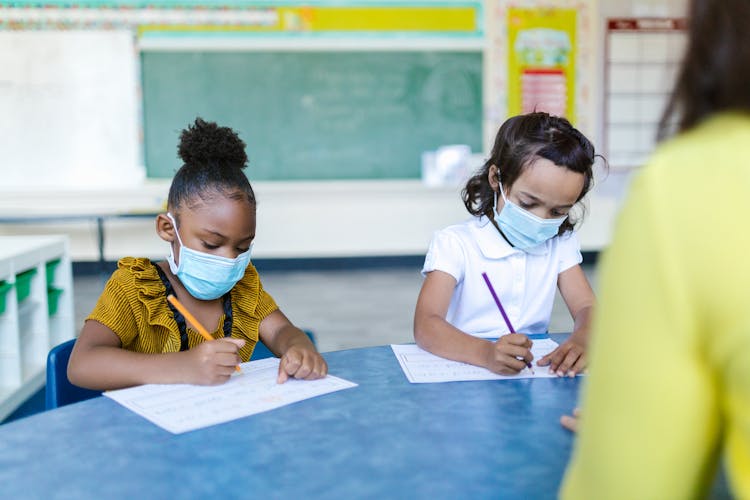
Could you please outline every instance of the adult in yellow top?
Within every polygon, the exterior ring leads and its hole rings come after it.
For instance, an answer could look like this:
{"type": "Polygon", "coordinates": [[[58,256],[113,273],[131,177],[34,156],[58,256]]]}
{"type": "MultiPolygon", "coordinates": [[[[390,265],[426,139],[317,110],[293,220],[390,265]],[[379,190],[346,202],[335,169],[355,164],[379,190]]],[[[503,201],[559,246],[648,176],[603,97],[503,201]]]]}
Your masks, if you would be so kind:
{"type": "Polygon", "coordinates": [[[595,318],[590,375],[584,388],[581,420],[573,457],[562,486],[563,499],[677,499],[705,497],[715,476],[719,457],[723,457],[731,490],[738,498],[750,498],[750,264],[746,216],[750,195],[750,8],[748,0],[691,0],[688,47],[673,96],[661,122],[661,138],[676,122],[680,135],[663,144],[632,185],[611,246],[602,262],[600,307],[595,318]]]}
{"type": "Polygon", "coordinates": [[[178,151],[184,163],[170,185],[166,212],[156,217],[156,233],[171,246],[168,260],[154,263],[144,258],[122,258],[85,324],[71,354],[68,370],[69,379],[76,385],[99,390],[113,389],[148,383],[175,383],[216,384],[224,382],[233,374],[238,363],[249,359],[259,338],[280,358],[278,381],[283,382],[289,377],[313,379],[326,376],[327,365],[305,333],[293,325],[279,309],[271,296],[264,291],[250,257],[256,230],[256,202],[253,190],[243,171],[247,162],[244,143],[232,129],[198,119],[181,134],[178,151]],[[216,340],[204,341],[195,326],[166,300],[172,293],[213,336],[216,340]]]}

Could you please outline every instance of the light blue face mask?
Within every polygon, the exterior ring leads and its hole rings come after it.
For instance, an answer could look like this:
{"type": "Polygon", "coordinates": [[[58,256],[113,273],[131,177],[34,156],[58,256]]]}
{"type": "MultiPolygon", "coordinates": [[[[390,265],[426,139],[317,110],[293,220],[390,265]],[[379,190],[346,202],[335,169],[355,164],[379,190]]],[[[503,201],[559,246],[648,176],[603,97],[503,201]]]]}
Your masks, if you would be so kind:
{"type": "Polygon", "coordinates": [[[233,259],[214,255],[194,250],[184,246],[177,230],[176,222],[170,213],[166,215],[172,220],[180,247],[179,265],[175,263],[174,252],[171,246],[168,261],[172,273],[176,275],[190,294],[197,299],[206,300],[211,300],[219,298],[232,289],[238,281],[242,278],[249,263],[252,249],[252,243],[249,249],[233,259]]]}
{"type": "Polygon", "coordinates": [[[551,219],[543,219],[509,201],[506,197],[500,184],[499,191],[504,201],[504,205],[499,214],[497,210],[497,194],[495,197],[493,207],[494,219],[505,236],[514,247],[524,251],[542,243],[557,235],[561,224],[566,220],[567,216],[551,219]]]}

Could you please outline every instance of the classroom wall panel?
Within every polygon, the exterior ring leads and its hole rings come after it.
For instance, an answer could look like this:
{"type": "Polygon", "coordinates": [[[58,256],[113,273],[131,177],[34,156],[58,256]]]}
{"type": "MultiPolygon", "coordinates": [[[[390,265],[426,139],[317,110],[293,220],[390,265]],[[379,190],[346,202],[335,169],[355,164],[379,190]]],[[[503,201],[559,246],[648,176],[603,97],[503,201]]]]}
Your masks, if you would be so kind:
{"type": "Polygon", "coordinates": [[[61,188],[76,188],[94,186],[136,185],[143,181],[144,173],[139,152],[138,131],[137,70],[131,34],[125,30],[70,30],[50,29],[42,31],[24,30],[5,31],[0,28],[0,149],[2,153],[0,172],[3,187],[42,186],[61,188]]]}

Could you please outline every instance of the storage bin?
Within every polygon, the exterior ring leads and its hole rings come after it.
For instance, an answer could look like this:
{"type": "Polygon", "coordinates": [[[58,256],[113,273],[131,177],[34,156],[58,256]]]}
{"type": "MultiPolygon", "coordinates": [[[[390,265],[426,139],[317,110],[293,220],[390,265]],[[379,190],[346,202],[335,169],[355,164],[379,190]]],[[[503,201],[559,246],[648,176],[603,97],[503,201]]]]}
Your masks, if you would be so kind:
{"type": "Polygon", "coordinates": [[[56,259],[50,261],[45,264],[46,270],[46,282],[48,287],[52,287],[54,285],[55,271],[61,261],[60,259],[56,259]]]}
{"type": "Polygon", "coordinates": [[[48,315],[51,316],[56,315],[58,307],[58,302],[64,290],[53,287],[48,287],[47,291],[48,305],[48,315]]]}
{"type": "Polygon", "coordinates": [[[19,303],[25,300],[30,295],[31,287],[31,282],[33,277],[37,272],[35,268],[23,272],[16,275],[16,285],[17,299],[19,303]]]}
{"type": "Polygon", "coordinates": [[[13,285],[5,281],[0,281],[0,314],[4,314],[6,307],[6,303],[8,292],[12,289],[13,285]]]}

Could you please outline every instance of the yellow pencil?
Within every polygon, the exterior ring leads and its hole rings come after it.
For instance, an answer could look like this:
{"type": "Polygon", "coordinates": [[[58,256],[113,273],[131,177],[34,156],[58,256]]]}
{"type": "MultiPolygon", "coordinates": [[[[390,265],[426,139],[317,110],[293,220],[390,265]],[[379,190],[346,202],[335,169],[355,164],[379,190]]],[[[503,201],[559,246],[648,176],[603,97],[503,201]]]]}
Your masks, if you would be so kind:
{"type": "MultiPolygon", "coordinates": [[[[171,294],[167,296],[167,300],[189,321],[204,338],[208,341],[215,340],[208,332],[197,320],[185,307],[175,296],[171,294]]],[[[236,371],[241,371],[240,367],[236,365],[236,371]]]]}

